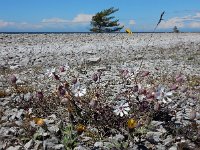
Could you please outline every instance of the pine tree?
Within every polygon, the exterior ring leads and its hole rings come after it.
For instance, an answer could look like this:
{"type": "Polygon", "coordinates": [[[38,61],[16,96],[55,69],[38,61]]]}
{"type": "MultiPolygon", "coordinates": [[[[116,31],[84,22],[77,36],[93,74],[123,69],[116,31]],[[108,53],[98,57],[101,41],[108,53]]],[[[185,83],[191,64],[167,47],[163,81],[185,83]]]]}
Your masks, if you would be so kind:
{"type": "Polygon", "coordinates": [[[91,24],[91,28],[90,31],[99,33],[106,32],[114,32],[119,31],[125,26],[119,26],[121,25],[117,22],[119,21],[118,19],[114,20],[112,20],[116,17],[112,16],[109,16],[112,14],[119,10],[120,9],[114,9],[114,7],[110,7],[112,8],[106,9],[104,10],[95,14],[92,18],[91,24]]]}

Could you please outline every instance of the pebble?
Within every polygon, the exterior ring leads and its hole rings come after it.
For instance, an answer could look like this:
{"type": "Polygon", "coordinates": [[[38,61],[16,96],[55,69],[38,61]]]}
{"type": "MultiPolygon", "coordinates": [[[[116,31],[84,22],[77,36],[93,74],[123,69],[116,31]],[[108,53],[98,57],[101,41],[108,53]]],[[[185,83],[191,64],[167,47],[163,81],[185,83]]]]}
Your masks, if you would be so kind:
{"type": "Polygon", "coordinates": [[[98,148],[102,148],[103,146],[103,142],[95,142],[94,147],[98,148]]]}
{"type": "Polygon", "coordinates": [[[30,149],[34,146],[34,142],[32,138],[31,140],[24,145],[25,150],[26,149],[30,149]]]}
{"type": "Polygon", "coordinates": [[[6,149],[7,150],[22,150],[22,147],[20,146],[16,146],[14,147],[12,146],[6,149]]]}

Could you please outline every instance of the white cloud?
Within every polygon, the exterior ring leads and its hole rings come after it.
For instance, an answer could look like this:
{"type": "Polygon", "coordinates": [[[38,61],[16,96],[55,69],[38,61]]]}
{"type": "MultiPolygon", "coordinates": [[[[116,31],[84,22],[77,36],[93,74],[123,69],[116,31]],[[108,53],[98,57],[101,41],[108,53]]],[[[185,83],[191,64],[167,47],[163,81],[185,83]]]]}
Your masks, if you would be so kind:
{"type": "Polygon", "coordinates": [[[72,22],[79,23],[87,23],[91,21],[92,20],[92,16],[94,15],[88,14],[78,14],[72,21],[72,22]]]}
{"type": "Polygon", "coordinates": [[[65,23],[69,21],[67,20],[66,20],[59,18],[51,18],[49,19],[44,19],[40,22],[45,23],[65,23]]]}
{"type": "Polygon", "coordinates": [[[17,29],[38,29],[49,28],[60,29],[64,29],[68,27],[75,27],[75,25],[80,26],[84,26],[89,24],[91,20],[93,15],[91,14],[79,14],[72,19],[73,20],[68,20],[60,18],[54,18],[44,19],[37,23],[23,22],[10,22],[2,20],[0,20],[0,29],[2,28],[13,27],[17,29]]]}
{"type": "Polygon", "coordinates": [[[135,25],[136,24],[135,20],[129,20],[129,25],[135,25]]]}
{"type": "Polygon", "coordinates": [[[179,28],[189,27],[192,28],[198,28],[200,23],[199,21],[200,17],[200,13],[196,13],[196,14],[192,16],[193,15],[190,15],[182,17],[174,17],[166,21],[164,20],[161,22],[158,28],[163,29],[167,29],[175,27],[173,26],[177,26],[179,28]]]}
{"type": "Polygon", "coordinates": [[[190,28],[200,28],[200,22],[193,22],[188,25],[190,28]]]}
{"type": "Polygon", "coordinates": [[[0,20],[0,28],[11,26],[15,24],[14,22],[9,22],[2,20],[0,20]]]}
{"type": "Polygon", "coordinates": [[[73,24],[78,24],[89,23],[91,20],[93,15],[91,14],[79,14],[71,20],[68,20],[60,18],[54,18],[44,19],[43,18],[42,23],[58,23],[73,24]]]}

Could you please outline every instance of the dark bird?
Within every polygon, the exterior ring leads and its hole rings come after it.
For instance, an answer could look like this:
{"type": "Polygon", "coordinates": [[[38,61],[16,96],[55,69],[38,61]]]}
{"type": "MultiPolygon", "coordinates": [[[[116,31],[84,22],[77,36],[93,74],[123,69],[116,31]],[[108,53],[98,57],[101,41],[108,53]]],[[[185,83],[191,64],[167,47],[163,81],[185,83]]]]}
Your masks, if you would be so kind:
{"type": "Polygon", "coordinates": [[[160,18],[157,24],[157,26],[160,24],[163,19],[163,16],[165,12],[164,10],[160,16],[160,18]]]}

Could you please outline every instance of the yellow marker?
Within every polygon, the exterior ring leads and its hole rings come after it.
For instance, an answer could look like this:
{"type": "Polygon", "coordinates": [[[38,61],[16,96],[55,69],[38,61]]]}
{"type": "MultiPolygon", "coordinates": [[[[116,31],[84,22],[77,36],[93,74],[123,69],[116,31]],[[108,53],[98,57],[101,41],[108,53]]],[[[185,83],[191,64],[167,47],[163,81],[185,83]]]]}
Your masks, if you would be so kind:
{"type": "Polygon", "coordinates": [[[125,33],[132,34],[132,31],[129,29],[124,30],[127,32],[125,33]]]}

